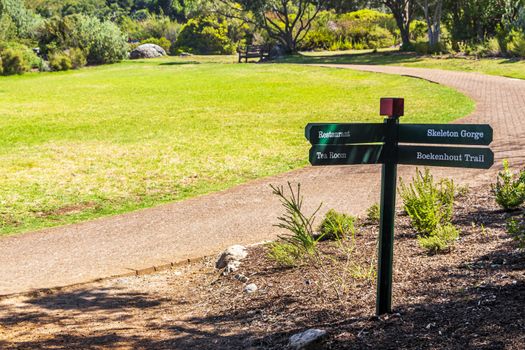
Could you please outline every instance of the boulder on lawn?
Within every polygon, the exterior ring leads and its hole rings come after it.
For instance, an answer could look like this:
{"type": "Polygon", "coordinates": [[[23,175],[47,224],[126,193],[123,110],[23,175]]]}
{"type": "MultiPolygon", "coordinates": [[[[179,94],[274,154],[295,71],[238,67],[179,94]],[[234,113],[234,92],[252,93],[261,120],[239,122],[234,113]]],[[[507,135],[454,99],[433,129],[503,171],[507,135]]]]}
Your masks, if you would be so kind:
{"type": "Polygon", "coordinates": [[[155,44],[144,44],[139,46],[130,53],[130,58],[133,59],[154,58],[159,57],[166,56],[167,54],[165,50],[161,47],[155,44]]]}

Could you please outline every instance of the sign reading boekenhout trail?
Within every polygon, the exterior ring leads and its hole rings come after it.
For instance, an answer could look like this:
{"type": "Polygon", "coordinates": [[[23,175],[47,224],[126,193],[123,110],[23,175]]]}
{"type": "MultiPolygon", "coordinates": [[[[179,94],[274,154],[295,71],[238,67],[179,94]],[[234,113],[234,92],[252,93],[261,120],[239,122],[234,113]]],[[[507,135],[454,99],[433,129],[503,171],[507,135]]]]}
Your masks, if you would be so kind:
{"type": "Polygon", "coordinates": [[[315,166],[368,164],[382,164],[380,231],[379,240],[377,297],[376,310],[377,315],[391,313],[393,250],[397,164],[488,169],[494,164],[494,153],[487,147],[469,147],[429,146],[429,144],[438,145],[456,145],[489,146],[493,139],[493,131],[490,125],[466,125],[456,124],[452,125],[432,124],[399,124],[399,117],[404,116],[404,100],[399,98],[382,98],[380,115],[389,117],[381,124],[336,124],[324,123],[308,124],[305,131],[306,137],[312,145],[309,155],[310,163],[315,166]],[[417,144],[415,145],[399,145],[399,143],[417,144]]]}

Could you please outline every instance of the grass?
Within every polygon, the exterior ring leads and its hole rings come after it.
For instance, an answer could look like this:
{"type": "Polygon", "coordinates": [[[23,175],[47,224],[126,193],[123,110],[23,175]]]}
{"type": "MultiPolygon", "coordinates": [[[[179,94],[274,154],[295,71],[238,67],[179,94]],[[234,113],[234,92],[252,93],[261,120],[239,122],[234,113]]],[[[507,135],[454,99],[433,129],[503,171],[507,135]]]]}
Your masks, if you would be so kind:
{"type": "Polygon", "coordinates": [[[520,79],[525,79],[525,60],[497,59],[453,58],[448,57],[428,56],[419,56],[414,53],[403,53],[398,51],[386,50],[382,50],[376,53],[370,50],[366,51],[321,52],[309,52],[287,58],[282,62],[293,63],[346,64],[389,65],[412,67],[474,72],[520,79]]]}
{"type": "Polygon", "coordinates": [[[468,98],[448,88],[411,78],[341,70],[293,65],[216,64],[233,62],[235,57],[217,57],[170,58],[145,61],[135,61],[68,72],[34,74],[0,78],[0,234],[11,234],[125,212],[225,189],[249,180],[280,173],[307,165],[308,144],[304,138],[304,126],[309,122],[382,121],[378,114],[378,101],[381,96],[404,96],[407,100],[406,122],[447,122],[470,113],[475,105],[468,98]]]}

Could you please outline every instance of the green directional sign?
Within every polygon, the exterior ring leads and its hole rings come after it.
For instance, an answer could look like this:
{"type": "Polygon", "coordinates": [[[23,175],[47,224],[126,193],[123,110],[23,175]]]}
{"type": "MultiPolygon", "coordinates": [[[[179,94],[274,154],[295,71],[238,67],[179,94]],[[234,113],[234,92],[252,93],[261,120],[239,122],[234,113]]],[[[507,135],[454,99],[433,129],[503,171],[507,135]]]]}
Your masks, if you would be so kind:
{"type": "Polygon", "coordinates": [[[394,239],[394,223],[396,215],[396,185],[398,164],[484,169],[488,169],[494,164],[494,153],[487,147],[465,147],[466,145],[479,146],[489,146],[493,140],[493,131],[490,125],[399,124],[399,118],[404,115],[404,99],[396,98],[381,98],[380,115],[387,116],[383,124],[340,124],[322,123],[308,124],[305,130],[306,137],[312,145],[309,155],[310,163],[315,166],[364,164],[382,164],[380,214],[378,249],[377,290],[376,314],[380,315],[391,312],[392,294],[394,239]],[[451,147],[443,145],[456,145],[451,147]]]}
{"type": "Polygon", "coordinates": [[[411,143],[438,144],[478,145],[489,145],[493,140],[493,129],[488,125],[468,125],[454,124],[450,125],[444,124],[400,124],[399,129],[398,142],[411,143]]]}
{"type": "Polygon", "coordinates": [[[382,163],[383,153],[383,145],[349,145],[345,146],[327,145],[314,145],[310,150],[309,160],[312,165],[316,166],[339,165],[371,164],[375,164],[382,163]]]}
{"type": "Polygon", "coordinates": [[[385,142],[385,128],[384,124],[358,124],[308,124],[306,128],[306,138],[314,145],[336,145],[378,142],[385,142]]]}
{"type": "Polygon", "coordinates": [[[419,146],[399,146],[398,151],[398,163],[403,164],[429,166],[453,167],[468,168],[489,169],[494,163],[494,153],[488,148],[445,147],[419,146]]]}

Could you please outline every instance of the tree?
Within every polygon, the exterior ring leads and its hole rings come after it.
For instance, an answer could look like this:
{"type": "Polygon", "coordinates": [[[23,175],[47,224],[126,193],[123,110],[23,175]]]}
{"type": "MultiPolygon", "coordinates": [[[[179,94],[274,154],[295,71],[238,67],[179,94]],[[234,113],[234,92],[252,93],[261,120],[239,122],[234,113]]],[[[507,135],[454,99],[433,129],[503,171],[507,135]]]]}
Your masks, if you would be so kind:
{"type": "Polygon", "coordinates": [[[443,0],[418,0],[417,2],[423,11],[424,16],[427,24],[428,30],[429,45],[432,50],[435,50],[440,41],[441,31],[441,21],[443,10],[443,0]]]}
{"type": "Polygon", "coordinates": [[[383,4],[390,9],[396,21],[396,23],[400,31],[402,42],[402,50],[407,50],[411,48],[410,37],[410,23],[412,22],[415,11],[415,4],[414,0],[382,0],[383,4]]]}
{"type": "MultiPolygon", "coordinates": [[[[6,20],[12,23],[15,34],[17,37],[24,38],[31,37],[40,23],[41,19],[35,15],[33,11],[27,9],[22,1],[16,0],[0,0],[0,22],[4,22],[6,20]]],[[[4,28],[0,28],[0,30],[5,30],[4,28]]],[[[2,37],[4,33],[0,33],[2,37]]]]}
{"type": "Polygon", "coordinates": [[[496,35],[498,27],[502,26],[502,20],[506,11],[505,2],[517,3],[515,1],[501,0],[448,0],[445,2],[446,10],[444,20],[446,20],[447,28],[450,28],[453,40],[457,42],[470,42],[468,43],[482,42],[488,38],[496,35]]]}
{"type": "Polygon", "coordinates": [[[286,53],[293,53],[297,51],[298,44],[303,40],[310,29],[313,21],[326,4],[328,0],[218,0],[223,7],[217,11],[226,16],[241,19],[256,26],[264,29],[270,37],[280,43],[283,47],[286,53]]]}

